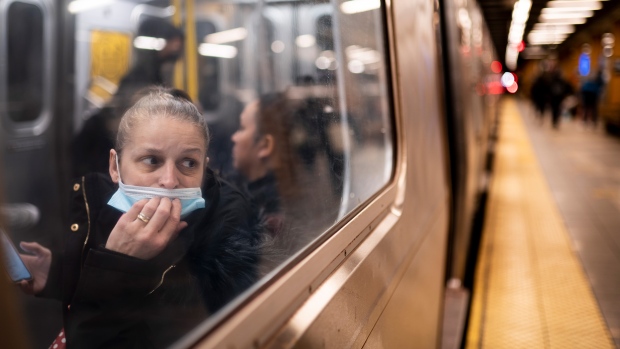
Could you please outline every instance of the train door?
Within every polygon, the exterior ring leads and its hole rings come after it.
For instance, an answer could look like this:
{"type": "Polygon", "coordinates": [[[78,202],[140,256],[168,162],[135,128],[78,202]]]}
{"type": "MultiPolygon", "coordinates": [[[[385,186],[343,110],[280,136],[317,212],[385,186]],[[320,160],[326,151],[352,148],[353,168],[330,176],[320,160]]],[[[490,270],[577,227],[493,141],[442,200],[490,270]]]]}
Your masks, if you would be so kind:
{"type": "MultiPolygon", "coordinates": [[[[58,144],[55,136],[56,126],[54,83],[54,67],[57,50],[55,42],[55,9],[51,0],[7,0],[0,3],[0,156],[2,160],[4,201],[1,210],[9,234],[16,244],[22,241],[37,241],[53,248],[60,248],[61,212],[58,200],[58,144]]],[[[29,297],[19,297],[26,313],[43,315],[28,319],[28,325],[32,331],[52,333],[61,329],[44,325],[49,322],[61,323],[57,305],[29,297]]]]}

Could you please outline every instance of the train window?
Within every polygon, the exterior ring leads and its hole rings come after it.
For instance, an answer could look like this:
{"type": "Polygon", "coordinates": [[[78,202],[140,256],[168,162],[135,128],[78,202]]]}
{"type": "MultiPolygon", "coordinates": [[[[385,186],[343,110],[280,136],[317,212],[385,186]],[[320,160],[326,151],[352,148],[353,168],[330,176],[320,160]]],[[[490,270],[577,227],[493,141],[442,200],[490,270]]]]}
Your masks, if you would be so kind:
{"type": "MultiPolygon", "coordinates": [[[[70,143],[72,164],[62,172],[81,176],[93,171],[100,174],[72,183],[72,195],[85,197],[66,209],[66,217],[75,217],[55,239],[67,242],[66,263],[55,263],[52,278],[65,273],[70,281],[54,280],[42,295],[65,299],[65,327],[74,347],[83,347],[123,341],[144,340],[165,347],[212,315],[224,310],[231,300],[252,288],[261,289],[330,237],[336,227],[386,187],[392,176],[394,150],[383,17],[379,8],[354,9],[323,0],[297,1],[255,1],[177,0],[98,2],[79,0],[69,2],[69,19],[60,32],[63,56],[72,49],[72,59],[63,61],[73,81],[57,83],[73,90],[73,115],[59,115],[59,121],[76,131],[70,143]],[[137,165],[124,167],[129,151],[111,158],[123,114],[155,84],[187,91],[174,93],[177,98],[190,98],[198,108],[189,108],[209,124],[208,173],[191,179],[192,187],[202,185],[205,209],[188,215],[189,226],[159,252],[142,259],[107,245],[125,208],[118,200],[125,189],[112,181],[121,177],[109,169],[142,169],[133,176],[122,173],[126,185],[151,185],[135,178],[155,178],[162,163],[162,151],[151,143],[179,136],[169,143],[183,147],[194,129],[191,124],[181,138],[178,132],[157,132],[144,148],[157,154],[136,159],[137,165]],[[99,335],[80,334],[81,328],[99,335]]],[[[42,42],[42,15],[34,5],[13,2],[8,27],[16,33],[10,48],[11,94],[15,106],[10,117],[15,121],[34,120],[42,108],[36,97],[41,94],[42,42]]],[[[59,323],[41,324],[46,319],[35,312],[28,314],[34,333],[49,334],[59,323]]],[[[150,213],[142,211],[132,222],[149,225],[150,213]]],[[[183,159],[183,175],[194,171],[195,160],[183,159]]],[[[35,340],[37,347],[45,347],[54,339],[43,336],[35,340]]],[[[122,127],[140,129],[143,124],[137,121],[122,127]]],[[[200,209],[201,200],[194,197],[192,207],[200,209]]],[[[179,109],[161,109],[164,116],[179,109]]],[[[152,188],[137,188],[137,195],[152,188]]],[[[158,105],[165,98],[149,101],[158,105]]]]}
{"type": "Polygon", "coordinates": [[[43,107],[43,90],[44,60],[45,56],[43,50],[43,14],[41,8],[35,5],[16,1],[11,3],[8,7],[6,16],[7,20],[6,24],[7,42],[8,47],[7,54],[7,64],[6,71],[8,84],[6,110],[9,118],[14,122],[32,122],[40,117],[43,107]]]}

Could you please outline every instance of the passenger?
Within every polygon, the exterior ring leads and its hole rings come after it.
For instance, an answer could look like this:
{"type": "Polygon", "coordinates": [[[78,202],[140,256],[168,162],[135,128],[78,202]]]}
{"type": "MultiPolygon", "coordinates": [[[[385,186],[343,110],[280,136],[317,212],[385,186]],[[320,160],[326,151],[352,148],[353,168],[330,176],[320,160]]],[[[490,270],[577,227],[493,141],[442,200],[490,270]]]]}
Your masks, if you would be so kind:
{"type": "Polygon", "coordinates": [[[81,178],[73,185],[70,229],[63,252],[51,251],[35,242],[22,242],[21,247],[30,254],[21,256],[34,276],[33,282],[21,282],[22,291],[42,297],[53,297],[63,301],[64,331],[69,348],[121,347],[144,348],[168,346],[253,283],[257,278],[258,241],[250,205],[242,194],[217,177],[207,168],[209,136],[204,120],[196,107],[179,92],[157,88],[150,92],[127,111],[121,120],[115,148],[109,151],[109,175],[93,174],[81,178]]]}
{"type": "Polygon", "coordinates": [[[534,105],[537,119],[541,122],[543,121],[545,111],[548,99],[549,83],[547,75],[544,72],[537,76],[532,85],[530,93],[532,102],[534,105]]]}
{"type": "Polygon", "coordinates": [[[559,128],[560,115],[561,111],[561,105],[565,98],[573,94],[574,90],[568,81],[563,78],[560,70],[556,69],[551,72],[551,76],[549,84],[549,102],[551,107],[552,115],[552,123],[554,128],[559,128]]]}
{"type": "Polygon", "coordinates": [[[270,234],[275,235],[281,230],[283,221],[281,199],[282,194],[290,196],[294,195],[296,187],[296,172],[293,159],[291,158],[292,148],[290,136],[292,111],[284,94],[269,94],[249,104],[243,111],[240,117],[240,128],[231,136],[234,146],[232,151],[233,165],[242,177],[241,181],[246,183],[246,187],[257,208],[260,218],[270,234]]]}
{"type": "Polygon", "coordinates": [[[291,102],[284,93],[267,94],[246,106],[240,117],[240,127],[233,135],[233,165],[240,177],[236,180],[252,199],[254,209],[263,228],[260,273],[264,274],[274,268],[308,242],[309,236],[303,233],[305,227],[311,226],[307,217],[311,214],[301,197],[302,190],[299,178],[300,174],[298,166],[302,165],[292,143],[294,109],[291,102]]]}
{"type": "Polygon", "coordinates": [[[152,85],[164,85],[162,71],[165,64],[175,62],[182,54],[184,37],[182,32],[166,20],[153,18],[144,21],[140,24],[136,36],[158,38],[166,40],[165,46],[160,51],[140,48],[135,49],[136,58],[132,67],[121,80],[115,94],[107,105],[87,119],[79,133],[75,137],[72,144],[74,176],[80,176],[90,172],[107,172],[108,164],[108,150],[113,147],[120,119],[127,109],[133,105],[135,93],[152,85]]]}
{"type": "Polygon", "coordinates": [[[583,121],[587,126],[590,121],[593,127],[596,127],[598,119],[598,100],[604,84],[601,70],[594,77],[587,80],[581,85],[581,93],[583,109],[583,121]]]}

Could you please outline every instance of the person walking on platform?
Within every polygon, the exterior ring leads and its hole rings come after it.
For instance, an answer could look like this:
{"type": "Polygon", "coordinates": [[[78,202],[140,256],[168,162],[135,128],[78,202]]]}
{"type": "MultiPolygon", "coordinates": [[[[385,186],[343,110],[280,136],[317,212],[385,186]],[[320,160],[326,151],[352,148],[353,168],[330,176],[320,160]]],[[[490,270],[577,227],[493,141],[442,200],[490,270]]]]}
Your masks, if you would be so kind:
{"type": "Polygon", "coordinates": [[[551,76],[549,84],[549,102],[551,107],[552,115],[552,123],[554,128],[559,128],[560,115],[561,111],[561,105],[565,98],[574,93],[574,89],[573,88],[568,81],[563,78],[561,72],[557,69],[551,72],[551,76]]]}
{"type": "Polygon", "coordinates": [[[600,95],[603,85],[602,73],[599,71],[595,76],[595,77],[587,80],[583,83],[580,90],[581,94],[583,110],[583,120],[586,127],[590,120],[595,128],[597,123],[598,109],[598,99],[600,95]]]}
{"type": "Polygon", "coordinates": [[[537,119],[541,122],[543,121],[545,111],[548,98],[549,84],[547,74],[541,73],[535,80],[532,85],[530,93],[532,101],[534,105],[536,111],[536,115],[537,119]]]}

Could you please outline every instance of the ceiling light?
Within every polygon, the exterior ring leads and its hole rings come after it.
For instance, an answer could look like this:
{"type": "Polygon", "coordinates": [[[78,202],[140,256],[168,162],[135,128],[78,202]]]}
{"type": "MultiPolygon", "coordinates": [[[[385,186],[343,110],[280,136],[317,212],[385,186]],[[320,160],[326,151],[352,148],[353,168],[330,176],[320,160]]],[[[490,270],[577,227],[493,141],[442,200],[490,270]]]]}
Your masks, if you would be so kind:
{"type": "Polygon", "coordinates": [[[316,44],[316,39],[313,35],[307,34],[305,35],[301,35],[296,38],[295,42],[297,46],[301,48],[306,48],[311,47],[316,44]]]}
{"type": "Polygon", "coordinates": [[[134,39],[133,43],[134,47],[139,49],[154,50],[159,51],[164,48],[166,44],[166,40],[162,38],[149,37],[145,36],[139,36],[134,39]]]}
{"type": "Polygon", "coordinates": [[[587,20],[584,18],[561,18],[551,19],[539,18],[541,22],[537,23],[543,25],[549,25],[568,24],[572,24],[577,25],[586,23],[587,20]]]}
{"type": "Polygon", "coordinates": [[[247,30],[242,27],[233,29],[227,30],[207,35],[204,40],[206,43],[215,44],[221,44],[226,43],[243,40],[247,37],[247,30]]]}
{"type": "Polygon", "coordinates": [[[549,19],[558,19],[581,18],[585,18],[593,16],[594,12],[592,11],[580,11],[576,12],[572,12],[552,13],[541,13],[540,18],[540,19],[544,20],[549,19]]]}
{"type": "Polygon", "coordinates": [[[349,1],[346,1],[342,3],[340,7],[342,12],[346,14],[350,14],[368,11],[380,8],[380,0],[353,0],[349,1]]]}
{"type": "Polygon", "coordinates": [[[113,2],[113,0],[76,0],[68,3],[68,11],[73,14],[93,9],[103,6],[107,5],[113,2]]]}
{"type": "Polygon", "coordinates": [[[574,26],[567,26],[564,28],[560,27],[560,28],[556,27],[544,28],[536,28],[532,29],[529,34],[539,34],[537,33],[546,34],[569,34],[574,32],[575,30],[574,26]]]}
{"type": "Polygon", "coordinates": [[[572,25],[543,25],[542,23],[538,23],[536,24],[535,24],[532,30],[542,30],[554,32],[574,32],[576,26],[572,25]]]}
{"type": "Polygon", "coordinates": [[[565,8],[578,8],[590,10],[598,10],[602,8],[602,4],[598,1],[582,1],[577,0],[573,1],[550,1],[545,5],[549,8],[554,8],[558,9],[565,8]]]}
{"type": "Polygon", "coordinates": [[[572,7],[563,7],[547,8],[543,8],[541,12],[542,13],[561,13],[570,12],[589,11],[600,10],[602,7],[599,3],[599,7],[591,7],[593,6],[585,7],[574,6],[572,7]]]}
{"type": "Polygon", "coordinates": [[[561,14],[577,12],[583,12],[587,13],[593,11],[592,9],[584,8],[580,8],[574,7],[576,8],[544,8],[541,10],[541,14],[561,14]]]}
{"type": "Polygon", "coordinates": [[[232,58],[236,57],[237,53],[237,48],[233,46],[227,45],[212,44],[208,43],[204,43],[199,46],[198,50],[200,55],[205,56],[217,57],[222,58],[232,58]]]}
{"type": "Polygon", "coordinates": [[[528,19],[532,3],[531,0],[519,0],[514,5],[508,39],[508,44],[506,50],[506,55],[505,59],[507,68],[511,70],[516,69],[516,65],[519,53],[517,47],[522,41],[525,25],[528,19]]]}

